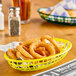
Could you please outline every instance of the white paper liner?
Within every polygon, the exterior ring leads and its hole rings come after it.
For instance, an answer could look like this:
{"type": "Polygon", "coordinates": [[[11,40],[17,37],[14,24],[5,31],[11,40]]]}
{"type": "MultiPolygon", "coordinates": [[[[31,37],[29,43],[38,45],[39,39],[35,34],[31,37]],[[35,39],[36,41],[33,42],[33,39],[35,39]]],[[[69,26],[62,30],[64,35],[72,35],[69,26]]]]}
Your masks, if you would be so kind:
{"type": "Polygon", "coordinates": [[[9,49],[12,48],[10,49],[16,48],[19,44],[19,42],[15,42],[17,41],[4,45],[0,45],[0,50],[5,52],[9,49]]]}

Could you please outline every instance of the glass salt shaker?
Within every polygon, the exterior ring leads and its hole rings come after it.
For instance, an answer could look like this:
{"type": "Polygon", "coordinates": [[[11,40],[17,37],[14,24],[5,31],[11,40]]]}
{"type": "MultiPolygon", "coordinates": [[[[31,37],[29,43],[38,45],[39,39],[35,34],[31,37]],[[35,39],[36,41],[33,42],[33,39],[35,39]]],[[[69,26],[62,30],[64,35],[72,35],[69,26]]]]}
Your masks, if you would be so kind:
{"type": "Polygon", "coordinates": [[[20,14],[19,16],[20,12],[20,8],[18,7],[11,7],[10,6],[9,11],[8,23],[9,27],[9,35],[12,36],[19,36],[21,31],[21,25],[20,14]]]}
{"type": "Polygon", "coordinates": [[[2,11],[2,4],[0,4],[0,30],[4,30],[4,15],[2,11]]]}

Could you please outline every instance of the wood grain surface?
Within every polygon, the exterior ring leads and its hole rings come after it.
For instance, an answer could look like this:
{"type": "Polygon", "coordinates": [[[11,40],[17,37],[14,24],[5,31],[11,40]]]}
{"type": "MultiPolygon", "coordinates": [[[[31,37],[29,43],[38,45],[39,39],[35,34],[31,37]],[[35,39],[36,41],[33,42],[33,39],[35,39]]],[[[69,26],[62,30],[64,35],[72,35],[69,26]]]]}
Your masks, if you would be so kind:
{"type": "Polygon", "coordinates": [[[4,56],[3,58],[4,52],[0,51],[0,76],[31,76],[31,75],[39,73],[50,69],[57,66],[69,61],[75,58],[76,58],[76,26],[72,26],[66,25],[68,26],[57,24],[55,24],[47,22],[40,18],[40,17],[37,11],[38,8],[45,7],[53,6],[60,1],[62,0],[32,0],[32,6],[31,19],[30,23],[23,25],[21,25],[21,35],[18,37],[10,37],[8,34],[8,9],[11,5],[11,1],[13,0],[2,0],[3,6],[3,10],[5,17],[5,29],[4,31],[0,31],[0,44],[7,44],[14,41],[18,41],[22,42],[20,41],[25,41],[32,38],[38,38],[42,36],[47,34],[50,35],[54,35],[55,37],[62,38],[66,39],[71,41],[73,45],[72,49],[70,50],[68,54],[64,59],[57,63],[49,67],[38,71],[30,72],[22,72],[14,69],[9,66],[7,62],[4,58],[4,56]]]}

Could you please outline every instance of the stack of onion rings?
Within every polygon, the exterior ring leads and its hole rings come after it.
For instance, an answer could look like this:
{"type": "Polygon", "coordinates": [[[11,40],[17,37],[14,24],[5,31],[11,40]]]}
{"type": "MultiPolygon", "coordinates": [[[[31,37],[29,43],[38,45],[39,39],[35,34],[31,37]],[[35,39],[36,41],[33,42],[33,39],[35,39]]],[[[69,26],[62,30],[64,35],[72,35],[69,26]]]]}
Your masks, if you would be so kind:
{"type": "Polygon", "coordinates": [[[45,39],[47,40],[54,45],[56,49],[56,53],[59,53],[60,51],[59,47],[57,43],[54,39],[55,38],[48,36],[50,35],[46,35],[42,37],[41,36],[41,41],[44,42],[46,42],[45,39]]]}
{"type": "Polygon", "coordinates": [[[34,42],[36,43],[32,43],[30,46],[30,51],[31,55],[35,57],[36,58],[43,58],[45,56],[42,56],[34,51],[35,48],[39,46],[44,47],[47,49],[50,54],[50,55],[54,55],[55,53],[55,49],[49,44],[41,42],[34,42]]]}
{"type": "Polygon", "coordinates": [[[49,56],[54,55],[60,52],[60,51],[59,47],[57,43],[54,39],[54,38],[47,35],[44,36],[39,39],[35,39],[29,40],[25,42],[21,43],[14,49],[9,49],[7,52],[7,56],[11,59],[15,59],[15,60],[21,57],[23,60],[36,59],[37,59],[49,56]],[[44,40],[47,40],[51,43],[48,43],[44,40]]]}

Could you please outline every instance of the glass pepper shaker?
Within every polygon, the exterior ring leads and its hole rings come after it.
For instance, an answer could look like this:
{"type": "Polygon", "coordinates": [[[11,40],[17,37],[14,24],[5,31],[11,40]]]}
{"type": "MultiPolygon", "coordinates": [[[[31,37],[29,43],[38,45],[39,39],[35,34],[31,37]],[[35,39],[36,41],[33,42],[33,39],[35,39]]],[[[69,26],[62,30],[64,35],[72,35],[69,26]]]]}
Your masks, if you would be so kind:
{"type": "Polygon", "coordinates": [[[9,27],[9,35],[12,36],[19,36],[20,34],[21,29],[21,25],[20,14],[19,16],[20,12],[20,8],[18,7],[11,7],[10,6],[9,11],[8,23],[9,27]]]}
{"type": "Polygon", "coordinates": [[[31,13],[31,0],[12,0],[12,6],[15,7],[20,7],[20,13],[21,19],[21,23],[24,24],[28,23],[30,21],[31,13]]]}

